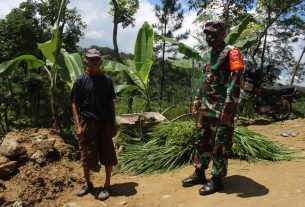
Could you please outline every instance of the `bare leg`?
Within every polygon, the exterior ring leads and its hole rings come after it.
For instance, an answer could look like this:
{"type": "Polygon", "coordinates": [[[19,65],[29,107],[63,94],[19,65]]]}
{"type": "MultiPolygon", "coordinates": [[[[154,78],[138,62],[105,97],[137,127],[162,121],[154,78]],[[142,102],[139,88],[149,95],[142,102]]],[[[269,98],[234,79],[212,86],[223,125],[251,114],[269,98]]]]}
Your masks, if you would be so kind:
{"type": "Polygon", "coordinates": [[[114,166],[110,165],[106,165],[105,167],[106,179],[104,184],[104,188],[106,188],[110,187],[110,183],[112,168],[114,166]]]}
{"type": "Polygon", "coordinates": [[[87,186],[92,185],[92,183],[90,179],[90,169],[85,166],[83,166],[84,176],[85,180],[87,184],[87,186]]]}

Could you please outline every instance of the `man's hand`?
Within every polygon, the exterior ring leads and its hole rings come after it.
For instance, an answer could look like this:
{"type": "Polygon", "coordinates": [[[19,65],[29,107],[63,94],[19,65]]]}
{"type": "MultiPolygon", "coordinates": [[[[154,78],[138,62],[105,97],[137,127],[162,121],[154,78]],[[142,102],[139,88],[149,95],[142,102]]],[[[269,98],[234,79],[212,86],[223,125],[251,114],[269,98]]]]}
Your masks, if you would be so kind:
{"type": "Polygon", "coordinates": [[[114,137],[117,135],[117,129],[116,124],[113,124],[112,127],[111,132],[111,136],[114,137]]]}
{"type": "Polygon", "coordinates": [[[232,114],[225,113],[221,113],[221,115],[220,120],[221,124],[232,126],[233,125],[232,120],[232,114]]]}
{"type": "Polygon", "coordinates": [[[78,140],[80,140],[84,139],[84,132],[82,127],[78,124],[76,126],[76,133],[78,140]]]}

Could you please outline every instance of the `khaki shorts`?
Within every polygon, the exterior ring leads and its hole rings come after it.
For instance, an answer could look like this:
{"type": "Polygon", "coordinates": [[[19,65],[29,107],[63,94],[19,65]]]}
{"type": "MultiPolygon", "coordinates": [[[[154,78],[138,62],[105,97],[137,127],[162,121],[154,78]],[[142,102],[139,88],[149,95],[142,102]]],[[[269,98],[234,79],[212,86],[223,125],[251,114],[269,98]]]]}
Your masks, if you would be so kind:
{"type": "Polygon", "coordinates": [[[101,165],[117,165],[117,160],[115,150],[111,135],[112,133],[112,125],[103,123],[91,118],[82,118],[80,123],[84,131],[84,139],[79,141],[80,147],[82,164],[91,170],[95,171],[99,171],[99,161],[101,165]]]}

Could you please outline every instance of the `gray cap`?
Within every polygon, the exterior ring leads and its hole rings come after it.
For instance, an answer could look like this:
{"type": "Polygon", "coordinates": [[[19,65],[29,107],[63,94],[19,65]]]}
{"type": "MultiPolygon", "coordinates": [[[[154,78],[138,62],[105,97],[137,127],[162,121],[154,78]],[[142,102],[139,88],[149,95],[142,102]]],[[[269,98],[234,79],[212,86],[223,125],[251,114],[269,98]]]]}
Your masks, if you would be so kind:
{"type": "Polygon", "coordinates": [[[101,54],[97,49],[93,48],[86,51],[88,52],[85,53],[85,57],[91,58],[96,57],[101,57],[101,54]]]}
{"type": "Polygon", "coordinates": [[[207,22],[204,26],[204,33],[210,33],[225,32],[226,29],[225,26],[224,22],[218,21],[209,21],[211,22],[207,22]]]}

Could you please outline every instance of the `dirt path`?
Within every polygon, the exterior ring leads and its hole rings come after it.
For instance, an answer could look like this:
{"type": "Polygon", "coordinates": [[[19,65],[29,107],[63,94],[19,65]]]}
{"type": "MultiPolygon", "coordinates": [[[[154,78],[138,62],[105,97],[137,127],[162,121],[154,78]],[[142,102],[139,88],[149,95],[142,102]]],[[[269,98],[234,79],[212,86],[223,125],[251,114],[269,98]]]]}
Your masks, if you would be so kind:
{"type": "MultiPolygon", "coordinates": [[[[57,203],[62,205],[67,202],[73,202],[83,207],[108,206],[128,206],[132,207],[145,206],[176,207],[196,207],[200,206],[227,207],[233,206],[238,207],[258,207],[285,206],[301,207],[305,207],[305,160],[301,160],[273,163],[268,162],[264,163],[249,163],[237,160],[230,160],[229,165],[229,173],[227,177],[224,181],[226,187],[224,191],[210,196],[201,196],[197,193],[201,186],[186,188],[181,188],[181,180],[192,173],[194,169],[190,166],[172,173],[158,174],[147,176],[137,176],[115,175],[113,178],[113,197],[101,203],[97,200],[95,200],[93,195],[89,195],[82,198],[75,197],[73,193],[77,188],[71,189],[70,193],[67,192],[58,199],[57,203]]],[[[297,120],[291,120],[271,124],[267,121],[262,121],[249,126],[250,129],[258,132],[270,138],[274,141],[282,143],[294,149],[305,149],[305,120],[299,119],[297,120]],[[297,136],[284,138],[278,135],[282,130],[299,132],[297,136]]],[[[101,183],[98,178],[96,174],[94,180],[96,184],[101,183]]]]}
{"type": "MultiPolygon", "coordinates": [[[[53,176],[57,177],[57,181],[61,180],[68,187],[63,190],[53,189],[52,195],[56,195],[57,199],[44,200],[34,206],[43,207],[53,206],[56,207],[62,207],[69,203],[74,203],[82,207],[117,206],[140,207],[197,207],[202,206],[225,207],[258,207],[269,207],[273,206],[278,207],[305,207],[305,159],[303,160],[298,160],[274,163],[268,162],[252,163],[236,160],[230,160],[228,176],[225,178],[224,183],[226,188],[221,192],[208,196],[200,196],[198,192],[201,186],[196,186],[189,188],[183,188],[181,185],[181,180],[193,172],[193,167],[189,166],[175,172],[145,176],[114,175],[112,179],[112,190],[113,196],[105,201],[101,202],[94,197],[96,193],[90,194],[81,198],[75,196],[74,192],[81,187],[82,177],[82,171],[79,163],[71,163],[67,162],[57,166],[53,165],[46,168],[48,177],[53,176]],[[66,182],[65,177],[70,177],[74,182],[66,182]]],[[[291,148],[296,149],[305,149],[305,119],[297,119],[283,122],[271,123],[267,120],[261,120],[248,126],[250,129],[260,133],[268,137],[274,141],[282,143],[291,148]],[[284,138],[278,135],[282,130],[299,132],[296,137],[288,137],[284,138]]],[[[5,195],[12,200],[18,196],[17,192],[24,191],[22,184],[17,176],[11,180],[5,182],[6,188],[12,190],[7,190],[5,195]]],[[[102,186],[104,179],[104,173],[93,174],[93,180],[96,187],[102,186]]],[[[21,169],[21,172],[27,172],[29,169],[21,169]]],[[[34,191],[31,196],[36,196],[34,191]]],[[[300,152],[305,155],[305,151],[300,152]]],[[[44,177],[41,173],[39,177],[44,177]]],[[[46,175],[46,171],[42,172],[46,175]]]]}

